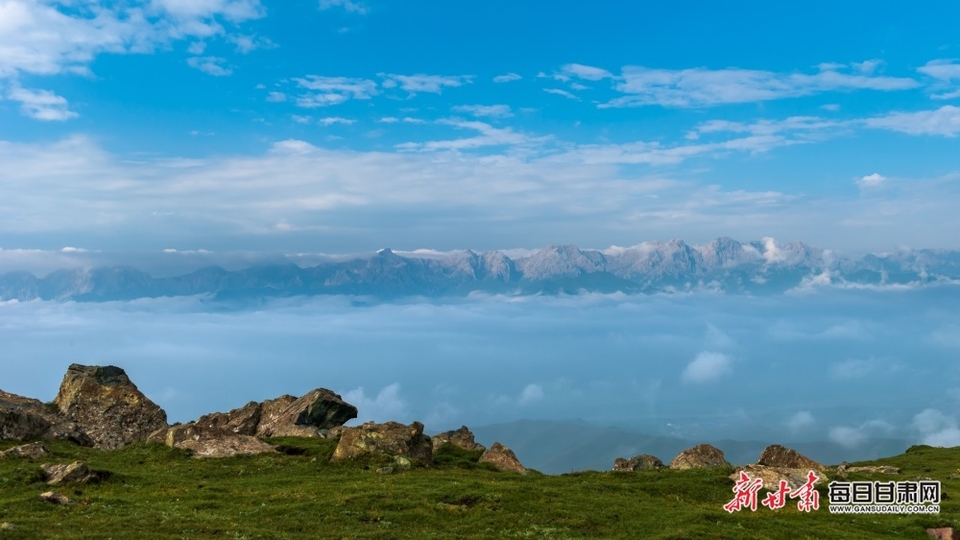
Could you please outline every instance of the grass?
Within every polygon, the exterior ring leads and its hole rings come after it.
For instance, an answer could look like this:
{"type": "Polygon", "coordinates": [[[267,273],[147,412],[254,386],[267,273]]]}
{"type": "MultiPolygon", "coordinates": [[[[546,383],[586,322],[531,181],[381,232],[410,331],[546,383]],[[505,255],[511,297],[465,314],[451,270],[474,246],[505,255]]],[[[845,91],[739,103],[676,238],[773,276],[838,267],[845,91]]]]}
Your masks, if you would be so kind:
{"type": "MultiPolygon", "coordinates": [[[[187,453],[158,445],[137,444],[115,452],[102,452],[62,442],[49,443],[55,455],[41,461],[56,462],[85,461],[90,467],[114,473],[100,484],[56,488],[79,503],[62,507],[41,501],[38,494],[49,489],[37,473],[40,463],[19,459],[0,460],[0,521],[14,524],[15,530],[0,530],[0,538],[218,538],[241,539],[270,538],[390,539],[397,538],[547,538],[551,539],[590,538],[719,539],[820,538],[929,538],[924,531],[929,526],[960,526],[960,449],[912,448],[904,455],[861,464],[893,465],[903,468],[897,479],[928,477],[943,481],[945,495],[940,516],[832,515],[826,510],[826,487],[821,488],[821,510],[803,514],[793,508],[729,514],[720,507],[732,498],[730,469],[625,473],[587,472],[556,476],[499,472],[476,462],[480,454],[445,446],[437,451],[435,462],[391,474],[375,472],[390,460],[377,458],[345,463],[329,463],[336,442],[322,439],[277,438],[268,440],[282,451],[278,454],[218,459],[192,459],[187,453]]],[[[884,475],[850,474],[850,479],[892,479],[884,475]]],[[[17,444],[0,440],[0,450],[17,444]]]]}

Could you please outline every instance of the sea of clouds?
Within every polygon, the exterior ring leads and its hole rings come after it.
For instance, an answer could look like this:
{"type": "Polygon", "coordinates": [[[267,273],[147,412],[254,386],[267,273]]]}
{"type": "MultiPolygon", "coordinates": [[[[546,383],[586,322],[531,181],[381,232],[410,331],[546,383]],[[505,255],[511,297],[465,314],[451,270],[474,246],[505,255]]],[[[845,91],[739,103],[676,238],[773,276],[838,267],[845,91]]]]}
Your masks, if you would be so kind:
{"type": "Polygon", "coordinates": [[[135,383],[168,412],[171,423],[287,393],[298,395],[318,386],[333,389],[359,408],[361,420],[424,421],[429,432],[469,425],[495,424],[522,419],[579,420],[693,439],[721,438],[831,441],[853,449],[879,437],[946,446],[960,445],[960,367],[955,360],[960,352],[960,287],[947,285],[910,290],[843,290],[825,287],[787,295],[759,297],[716,294],[535,296],[531,297],[474,296],[460,299],[387,302],[331,296],[271,300],[242,306],[218,303],[203,297],[156,299],[106,303],[7,302],[0,305],[1,389],[50,401],[55,396],[62,374],[70,363],[116,365],[125,368],[135,383]]]}

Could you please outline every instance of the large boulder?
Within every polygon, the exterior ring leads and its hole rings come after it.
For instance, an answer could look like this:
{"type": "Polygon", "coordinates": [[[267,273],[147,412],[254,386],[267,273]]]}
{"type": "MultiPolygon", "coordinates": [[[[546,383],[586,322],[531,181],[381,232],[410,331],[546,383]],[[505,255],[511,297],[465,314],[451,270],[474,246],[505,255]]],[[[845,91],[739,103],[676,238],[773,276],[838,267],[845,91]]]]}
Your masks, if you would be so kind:
{"type": "MultiPolygon", "coordinates": [[[[810,468],[800,468],[778,467],[759,465],[748,465],[738,468],[728,477],[735,482],[739,480],[741,471],[746,473],[752,479],[760,478],[764,489],[775,491],[779,488],[780,481],[784,479],[791,490],[795,490],[804,485],[807,481],[810,468]]],[[[829,478],[821,471],[817,473],[818,479],[815,485],[823,485],[829,482],[829,478]]]]}
{"type": "Polygon", "coordinates": [[[480,463],[490,463],[499,470],[515,472],[522,474],[526,474],[527,470],[520,462],[512,450],[498,442],[494,442],[494,444],[482,454],[479,460],[480,463]]]}
{"type": "Polygon", "coordinates": [[[5,392],[0,389],[0,439],[26,440],[43,439],[56,439],[69,440],[84,446],[92,446],[93,442],[86,434],[82,432],[76,423],[64,418],[55,407],[50,408],[39,400],[5,392]]]}
{"type": "Polygon", "coordinates": [[[255,454],[275,451],[274,447],[258,439],[258,437],[284,436],[321,437],[357,415],[357,408],[345,402],[336,394],[329,390],[321,388],[312,391],[300,398],[286,395],[260,403],[250,402],[243,406],[225,413],[218,412],[205,415],[194,422],[162,429],[149,435],[148,441],[162,443],[168,446],[192,451],[195,457],[225,457],[241,454],[255,454]]]}
{"type": "Polygon", "coordinates": [[[252,436],[256,435],[261,416],[261,403],[251,401],[242,407],[224,413],[216,412],[202,416],[194,422],[198,428],[209,434],[238,435],[252,436]]]}
{"type": "Polygon", "coordinates": [[[642,454],[628,459],[617,457],[614,462],[613,471],[629,471],[656,470],[664,468],[663,462],[656,457],[648,454],[642,454]]]}
{"type": "Polygon", "coordinates": [[[770,445],[764,449],[757,461],[757,465],[772,467],[795,469],[805,469],[821,472],[826,469],[823,465],[791,449],[778,445],[770,445]]]}
{"type": "Polygon", "coordinates": [[[178,425],[157,431],[149,436],[148,441],[162,443],[173,448],[188,450],[196,457],[200,458],[215,457],[229,457],[237,455],[251,455],[277,451],[274,447],[253,436],[215,429],[197,422],[183,425],[178,425]]]}
{"type": "Polygon", "coordinates": [[[475,442],[475,436],[466,426],[462,426],[460,429],[440,433],[431,437],[435,449],[447,443],[466,450],[479,451],[485,451],[486,449],[483,445],[475,442]]]}
{"type": "Polygon", "coordinates": [[[708,444],[700,444],[692,448],[683,451],[674,458],[669,465],[669,469],[713,468],[716,467],[728,467],[731,465],[725,459],[722,451],[708,444]]]}
{"type": "Polygon", "coordinates": [[[332,457],[334,461],[354,458],[367,454],[378,454],[415,460],[426,461],[432,461],[433,445],[430,437],[423,434],[423,424],[415,421],[409,426],[393,421],[380,424],[368,422],[358,427],[342,428],[338,445],[332,457]]]}
{"type": "Polygon", "coordinates": [[[306,436],[313,437],[322,436],[322,431],[342,425],[348,421],[357,417],[358,412],[356,407],[342,400],[341,396],[325,388],[320,388],[311,391],[299,398],[290,401],[290,396],[284,396],[263,404],[256,435],[263,437],[288,436],[306,436]]]}
{"type": "Polygon", "coordinates": [[[88,366],[73,364],[68,368],[54,402],[64,418],[77,424],[82,431],[92,439],[95,447],[102,449],[118,449],[130,443],[145,440],[149,434],[166,426],[166,413],[137,389],[122,369],[114,366],[88,366]]]}

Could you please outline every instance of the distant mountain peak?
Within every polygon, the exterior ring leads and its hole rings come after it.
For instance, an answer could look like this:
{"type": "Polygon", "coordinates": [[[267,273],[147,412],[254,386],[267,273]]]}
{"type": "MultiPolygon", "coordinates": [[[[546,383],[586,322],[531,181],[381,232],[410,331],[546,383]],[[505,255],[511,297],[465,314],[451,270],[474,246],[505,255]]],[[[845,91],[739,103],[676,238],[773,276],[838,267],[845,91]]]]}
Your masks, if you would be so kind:
{"type": "Polygon", "coordinates": [[[163,296],[210,295],[220,298],[333,294],[388,296],[448,296],[482,292],[515,295],[548,293],[693,291],[700,288],[731,293],[779,293],[796,287],[918,285],[960,282],[960,252],[934,249],[902,250],[887,254],[870,254],[854,261],[797,240],[780,244],[770,237],[745,243],[723,236],[696,247],[677,239],[643,242],[627,248],[613,247],[603,250],[583,249],[571,244],[551,244],[536,251],[484,252],[419,250],[402,255],[386,247],[371,256],[331,260],[309,267],[298,266],[289,259],[278,259],[236,271],[210,266],[179,276],[157,278],[131,266],[106,266],[87,270],[74,268],[57,270],[41,278],[20,270],[0,275],[0,300],[60,300],[101,301],[163,296]]]}

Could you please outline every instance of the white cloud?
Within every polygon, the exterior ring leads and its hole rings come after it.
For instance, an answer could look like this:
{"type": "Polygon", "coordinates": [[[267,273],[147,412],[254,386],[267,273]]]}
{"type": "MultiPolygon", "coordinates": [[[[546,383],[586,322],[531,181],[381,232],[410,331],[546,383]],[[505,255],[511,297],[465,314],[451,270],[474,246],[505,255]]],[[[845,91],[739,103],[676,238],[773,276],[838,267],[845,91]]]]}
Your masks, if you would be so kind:
{"type": "Polygon", "coordinates": [[[186,59],[189,66],[204,72],[210,75],[219,77],[232,75],[232,69],[226,65],[226,59],[221,57],[209,56],[204,57],[193,57],[186,59]]]}
{"type": "Polygon", "coordinates": [[[309,123],[313,120],[310,116],[296,115],[292,115],[291,117],[294,121],[295,122],[301,124],[305,124],[309,123]]]}
{"type": "Polygon", "coordinates": [[[399,150],[434,151],[453,150],[458,151],[493,146],[505,146],[524,145],[532,143],[537,140],[515,131],[510,128],[496,128],[486,123],[478,121],[442,120],[437,122],[458,128],[478,131],[478,135],[471,137],[449,140],[431,141],[420,143],[404,143],[396,146],[399,150]]]}
{"type": "Polygon", "coordinates": [[[353,0],[320,0],[319,5],[319,10],[326,10],[334,8],[341,8],[348,13],[363,15],[368,13],[369,9],[364,3],[353,0]]]}
{"type": "Polygon", "coordinates": [[[8,94],[8,99],[19,102],[21,113],[33,119],[44,121],[63,121],[78,117],[78,114],[70,110],[66,99],[48,90],[30,90],[19,87],[13,87],[8,94]]]}
{"type": "Polygon", "coordinates": [[[887,178],[883,176],[878,173],[872,173],[861,178],[855,183],[862,188],[869,188],[878,186],[886,182],[887,178]]]}
{"type": "Polygon", "coordinates": [[[615,88],[628,95],[613,100],[600,107],[632,107],[654,105],[669,107],[701,107],[772,100],[804,96],[833,91],[848,91],[866,89],[889,91],[915,88],[920,84],[914,79],[866,75],[861,73],[845,73],[838,70],[838,66],[828,65],[816,74],[794,73],[790,74],[734,68],[715,70],[700,68],[677,70],[654,69],[636,66],[625,66],[615,88]]]}
{"type": "Polygon", "coordinates": [[[931,61],[917,69],[918,72],[943,81],[947,81],[960,80],[960,63],[956,63],[954,59],[941,59],[931,61]]]}
{"type": "Polygon", "coordinates": [[[504,118],[514,116],[509,105],[497,104],[499,105],[468,105],[456,106],[451,109],[457,112],[465,112],[477,117],[485,117],[504,118]]]}
{"type": "Polygon", "coordinates": [[[390,421],[397,421],[404,422],[408,413],[408,406],[406,401],[400,397],[400,383],[393,383],[381,389],[375,397],[368,396],[362,386],[342,394],[343,400],[357,407],[358,411],[358,417],[349,423],[357,424],[369,421],[383,422],[390,421]]]}
{"type": "Polygon", "coordinates": [[[732,365],[730,357],[725,354],[714,352],[705,351],[698,354],[694,360],[690,362],[681,374],[681,380],[685,383],[694,383],[696,384],[710,382],[717,380],[728,374],[732,371],[732,365]]]}
{"type": "Polygon", "coordinates": [[[444,88],[460,87],[471,82],[472,76],[446,76],[421,74],[409,75],[402,75],[380,73],[377,75],[385,79],[383,85],[384,88],[393,88],[398,86],[412,95],[421,92],[440,94],[444,88]]]}
{"type": "Polygon", "coordinates": [[[561,66],[561,72],[562,74],[579,78],[592,81],[596,81],[608,78],[613,78],[613,75],[609,72],[603,69],[591,66],[574,63],[561,66]]]}
{"type": "Polygon", "coordinates": [[[562,96],[571,99],[580,101],[580,98],[566,90],[553,88],[546,88],[542,90],[548,93],[562,96]]]}
{"type": "Polygon", "coordinates": [[[386,123],[388,124],[397,123],[401,120],[395,117],[383,117],[378,120],[379,123],[386,123]]]}
{"type": "Polygon", "coordinates": [[[802,116],[795,116],[780,120],[772,120],[762,119],[752,123],[746,123],[721,120],[714,120],[702,123],[695,128],[697,133],[701,134],[726,132],[739,133],[749,133],[755,135],[774,135],[784,133],[818,133],[845,127],[849,123],[821,119],[816,117],[802,116]]]}
{"type": "Polygon", "coordinates": [[[287,96],[282,92],[272,91],[266,96],[266,101],[275,103],[284,102],[287,100],[287,96]]]}
{"type": "Polygon", "coordinates": [[[834,427],[829,430],[829,438],[832,442],[851,449],[859,447],[871,437],[882,436],[888,435],[896,429],[891,424],[882,420],[872,420],[862,424],[858,427],[844,426],[838,426],[834,427]]]}
{"type": "Polygon", "coordinates": [[[354,124],[357,120],[338,117],[325,117],[320,119],[319,119],[318,123],[324,126],[328,126],[336,124],[340,124],[349,125],[354,124]]]}
{"type": "Polygon", "coordinates": [[[309,75],[303,78],[293,79],[299,87],[313,92],[299,96],[297,100],[298,106],[308,108],[324,107],[339,104],[352,99],[366,100],[378,94],[377,83],[371,80],[356,78],[319,76],[315,75],[309,75]]]}
{"type": "Polygon", "coordinates": [[[206,42],[200,41],[192,43],[188,46],[187,51],[189,54],[198,56],[203,54],[205,51],[207,46],[206,42]]]}
{"type": "Polygon", "coordinates": [[[925,111],[892,113],[884,116],[867,119],[863,123],[868,127],[895,131],[913,135],[938,135],[948,137],[954,137],[960,134],[960,107],[947,105],[938,109],[925,111]]]}
{"type": "Polygon", "coordinates": [[[929,408],[914,416],[913,427],[921,433],[921,443],[933,446],[951,447],[960,446],[960,430],[956,419],[945,414],[938,410],[929,408]]]}
{"type": "Polygon", "coordinates": [[[829,437],[831,441],[847,448],[854,448],[859,446],[867,439],[867,435],[859,429],[847,426],[838,426],[830,429],[829,433],[829,437]]]}
{"type": "Polygon", "coordinates": [[[518,403],[522,405],[529,405],[541,401],[544,397],[544,391],[541,385],[531,383],[526,386],[521,393],[518,399],[518,403]]]}
{"type": "MultiPolygon", "coordinates": [[[[275,48],[278,46],[273,41],[265,37],[253,35],[237,35],[226,38],[234,44],[236,51],[242,54],[248,54],[254,50],[275,48]]],[[[202,54],[202,52],[197,54],[202,54]]]]}
{"type": "Polygon", "coordinates": [[[829,371],[831,377],[835,379],[848,380],[854,380],[862,378],[875,371],[878,366],[878,362],[873,359],[849,359],[830,366],[829,371]]]}
{"type": "Polygon", "coordinates": [[[807,411],[799,411],[786,421],[786,425],[791,431],[796,432],[802,431],[814,427],[816,422],[812,414],[807,411]]]}
{"type": "Polygon", "coordinates": [[[505,83],[519,80],[523,77],[513,72],[502,75],[496,76],[492,79],[494,83],[505,83]]]}

